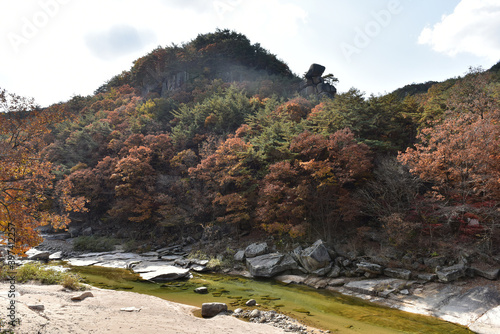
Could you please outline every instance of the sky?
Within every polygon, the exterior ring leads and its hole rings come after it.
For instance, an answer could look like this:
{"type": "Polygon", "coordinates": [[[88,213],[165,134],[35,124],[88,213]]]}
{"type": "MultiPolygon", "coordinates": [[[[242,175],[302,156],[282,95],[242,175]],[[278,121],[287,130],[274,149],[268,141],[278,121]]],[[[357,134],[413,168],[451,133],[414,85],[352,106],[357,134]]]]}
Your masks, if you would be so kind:
{"type": "Polygon", "coordinates": [[[388,93],[407,84],[442,80],[463,75],[471,67],[489,68],[500,60],[500,0],[285,0],[0,0],[0,87],[22,96],[33,97],[40,106],[66,101],[76,95],[91,95],[100,86],[115,75],[131,68],[133,61],[157,47],[189,42],[199,34],[214,32],[217,28],[234,30],[247,36],[252,43],[258,43],[282,60],[298,75],[303,75],[312,63],[318,63],[326,67],[325,74],[331,73],[340,80],[336,89],[342,93],[354,87],[370,96],[388,93]]]}

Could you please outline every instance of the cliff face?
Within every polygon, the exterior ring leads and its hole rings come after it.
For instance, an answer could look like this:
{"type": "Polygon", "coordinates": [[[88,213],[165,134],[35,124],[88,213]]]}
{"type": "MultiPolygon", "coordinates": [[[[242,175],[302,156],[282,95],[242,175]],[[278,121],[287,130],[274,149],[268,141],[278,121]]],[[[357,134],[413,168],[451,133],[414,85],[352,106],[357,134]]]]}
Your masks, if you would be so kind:
{"type": "Polygon", "coordinates": [[[305,80],[301,84],[300,89],[300,93],[305,96],[316,95],[325,96],[333,98],[337,91],[335,87],[331,84],[325,81],[325,77],[322,76],[325,70],[324,66],[315,63],[310,66],[308,71],[305,75],[305,80]]]}

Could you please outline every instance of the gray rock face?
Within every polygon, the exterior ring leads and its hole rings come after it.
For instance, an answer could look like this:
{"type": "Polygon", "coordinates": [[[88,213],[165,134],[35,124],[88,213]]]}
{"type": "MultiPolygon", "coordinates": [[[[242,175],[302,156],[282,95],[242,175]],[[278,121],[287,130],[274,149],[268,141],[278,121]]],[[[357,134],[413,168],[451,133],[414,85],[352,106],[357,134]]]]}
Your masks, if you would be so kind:
{"type": "Polygon", "coordinates": [[[243,250],[239,250],[239,251],[235,253],[234,258],[233,256],[234,261],[239,262],[243,261],[245,258],[245,251],[243,250]]]}
{"type": "Polygon", "coordinates": [[[272,277],[286,270],[293,269],[297,269],[297,264],[294,259],[290,255],[286,255],[278,253],[272,253],[246,259],[246,264],[249,271],[252,276],[259,277],[272,277]]]}
{"type": "Polygon", "coordinates": [[[387,268],[383,271],[386,276],[394,278],[398,278],[402,279],[409,280],[411,275],[411,271],[406,269],[396,268],[387,268]]]}
{"type": "Polygon", "coordinates": [[[436,273],[440,282],[449,282],[454,281],[461,277],[465,276],[465,266],[462,264],[452,266],[448,267],[437,270],[436,273]]]}
{"type": "Polygon", "coordinates": [[[495,288],[489,287],[476,287],[469,290],[464,293],[460,293],[452,297],[447,299],[445,304],[438,308],[437,313],[438,315],[442,315],[446,314],[446,317],[440,316],[442,318],[446,320],[455,322],[466,326],[477,319],[487,311],[499,305],[500,305],[500,293],[495,288]]]}
{"type": "Polygon", "coordinates": [[[373,274],[382,274],[383,269],[381,265],[365,262],[361,262],[357,264],[358,269],[363,270],[361,271],[367,272],[373,274]]]}
{"type": "Polygon", "coordinates": [[[215,316],[221,312],[223,312],[227,311],[227,305],[223,303],[203,303],[202,306],[202,317],[206,318],[215,316]]]}
{"type": "Polygon", "coordinates": [[[268,247],[267,243],[263,242],[264,243],[254,243],[250,245],[245,249],[244,254],[246,258],[250,258],[262,255],[267,253],[268,251],[268,247]]]}
{"type": "Polygon", "coordinates": [[[324,245],[322,240],[317,240],[313,245],[303,250],[299,256],[299,260],[302,266],[310,273],[322,268],[327,267],[331,260],[329,253],[327,249],[324,245]]]}
{"type": "Polygon", "coordinates": [[[491,309],[485,313],[479,318],[471,325],[468,327],[473,331],[478,333],[491,334],[497,334],[499,330],[500,326],[500,306],[491,309]]]}

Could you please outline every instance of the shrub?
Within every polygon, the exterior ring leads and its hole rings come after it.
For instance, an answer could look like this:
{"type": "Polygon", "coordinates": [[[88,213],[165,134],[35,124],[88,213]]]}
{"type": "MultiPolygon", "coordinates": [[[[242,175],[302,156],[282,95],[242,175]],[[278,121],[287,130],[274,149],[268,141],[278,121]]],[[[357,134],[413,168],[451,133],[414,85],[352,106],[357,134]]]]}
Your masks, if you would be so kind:
{"type": "Polygon", "coordinates": [[[66,273],[68,274],[65,274],[61,282],[61,285],[65,288],[72,290],[84,290],[85,286],[80,283],[80,278],[78,275],[72,274],[66,273]]]}
{"type": "Polygon", "coordinates": [[[220,269],[222,265],[222,261],[220,259],[212,257],[209,261],[207,265],[207,268],[211,270],[216,270],[220,269]]]}
{"type": "Polygon", "coordinates": [[[53,284],[60,284],[69,289],[74,290],[81,290],[85,289],[83,285],[80,284],[80,277],[74,274],[63,272],[58,271],[49,267],[45,267],[37,263],[28,263],[16,269],[16,280],[21,283],[31,281],[38,281],[44,284],[52,285],[53,284]]]}

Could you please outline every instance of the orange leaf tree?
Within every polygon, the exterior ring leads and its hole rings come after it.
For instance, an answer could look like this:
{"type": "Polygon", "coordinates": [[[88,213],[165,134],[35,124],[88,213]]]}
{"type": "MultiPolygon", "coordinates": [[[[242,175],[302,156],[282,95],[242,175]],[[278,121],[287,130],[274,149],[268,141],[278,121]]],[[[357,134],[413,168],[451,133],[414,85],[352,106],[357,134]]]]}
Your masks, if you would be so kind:
{"type": "Polygon", "coordinates": [[[411,172],[433,185],[433,189],[429,194],[440,203],[442,215],[454,233],[467,227],[467,220],[462,217],[469,212],[476,212],[481,223],[490,223],[490,232],[493,232],[494,223],[498,218],[498,207],[500,199],[500,108],[494,95],[489,93],[490,86],[481,73],[473,72],[452,88],[448,105],[449,109],[444,115],[443,120],[423,129],[418,137],[419,143],[399,155],[399,160],[411,168],[411,172]]]}
{"type": "Polygon", "coordinates": [[[296,155],[294,160],[277,162],[269,167],[269,172],[262,181],[257,212],[257,217],[266,231],[273,233],[287,233],[293,237],[304,236],[308,228],[312,228],[313,232],[325,238],[330,238],[337,227],[342,223],[354,221],[356,214],[356,205],[352,195],[352,189],[365,179],[371,168],[371,162],[368,155],[369,151],[367,145],[357,143],[352,132],[348,128],[336,132],[328,137],[308,132],[304,132],[295,137],[290,144],[290,151],[296,155]]]}
{"type": "Polygon", "coordinates": [[[50,162],[46,161],[40,151],[44,146],[44,138],[50,131],[50,126],[61,120],[64,113],[56,106],[50,109],[41,110],[35,105],[33,100],[9,93],[0,88],[0,225],[3,231],[8,230],[11,234],[4,232],[3,243],[8,238],[14,252],[20,254],[42,241],[37,229],[40,226],[50,224],[55,228],[62,228],[69,223],[69,212],[84,210],[85,199],[69,197],[70,190],[67,184],[61,182],[58,187],[54,187],[56,176],[52,173],[55,168],[50,162]],[[55,194],[59,198],[58,204],[51,204],[55,194]]]}

